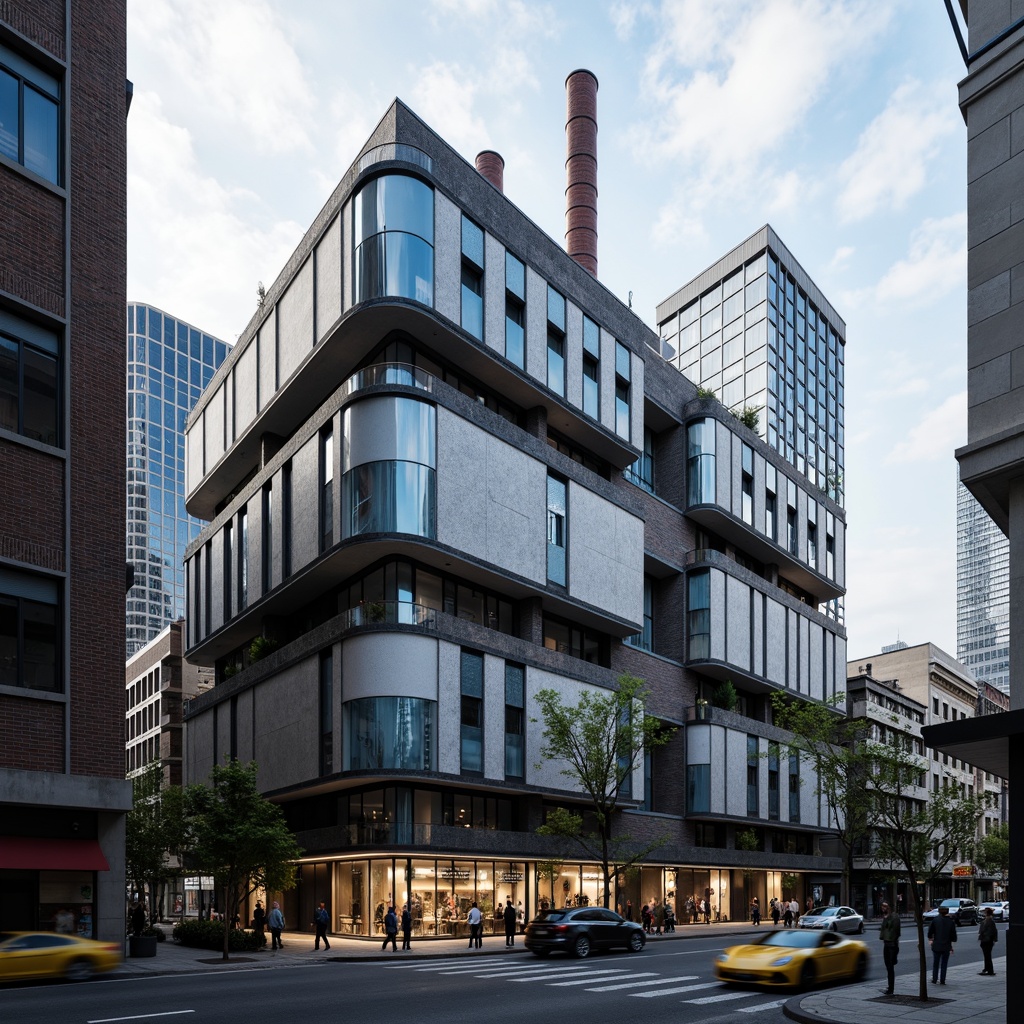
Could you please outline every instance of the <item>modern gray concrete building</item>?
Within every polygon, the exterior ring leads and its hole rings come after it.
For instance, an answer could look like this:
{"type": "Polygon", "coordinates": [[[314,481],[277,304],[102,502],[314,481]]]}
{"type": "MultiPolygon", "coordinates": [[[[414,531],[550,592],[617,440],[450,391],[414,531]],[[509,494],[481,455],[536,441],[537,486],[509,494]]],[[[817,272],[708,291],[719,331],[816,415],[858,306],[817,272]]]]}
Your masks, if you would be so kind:
{"type": "MultiPolygon", "coordinates": [[[[1009,781],[1011,792],[1024,785],[1024,633],[1019,616],[1024,603],[1024,382],[1019,369],[1024,353],[1024,102],[1024,13],[1019,2],[1008,0],[961,0],[960,10],[968,27],[968,40],[963,40],[952,3],[946,5],[968,70],[959,87],[959,103],[967,128],[968,286],[968,443],[957,451],[961,479],[1009,540],[1010,656],[1010,712],[934,727],[924,738],[931,745],[955,754],[977,767],[1009,781]]],[[[1007,1020],[1014,1020],[1024,996],[1024,919],[1012,917],[1007,936],[1007,1020]]],[[[1024,815],[1010,816],[1012,875],[1024,869],[1024,815]]]]}
{"type": "Polygon", "coordinates": [[[126,598],[126,654],[129,659],[185,613],[184,554],[187,545],[199,532],[200,521],[186,514],[184,432],[186,417],[228,352],[229,345],[149,304],[129,303],[127,307],[127,396],[126,559],[134,567],[134,583],[126,598]]]}
{"type": "MultiPolygon", "coordinates": [[[[780,752],[787,735],[771,723],[770,694],[781,689],[797,699],[828,699],[845,683],[845,631],[821,606],[844,593],[845,515],[838,503],[660,356],[660,339],[596,279],[595,196],[586,181],[596,165],[596,79],[581,71],[568,78],[570,158],[567,221],[574,260],[503,195],[498,154],[483,153],[475,170],[398,100],[391,106],[326,204],[191,414],[187,428],[187,510],[209,522],[186,552],[188,659],[217,665],[216,685],[185,710],[187,777],[200,780],[225,756],[258,761],[260,789],[281,804],[304,849],[301,886],[284,898],[288,920],[309,921],[314,900],[328,900],[337,931],[373,936],[387,901],[410,902],[418,935],[456,933],[472,899],[488,910],[507,897],[531,914],[543,902],[603,900],[597,868],[535,832],[556,806],[586,807],[555,762],[542,761],[537,690],[555,686],[571,704],[584,692],[613,689],[624,671],[647,680],[650,712],[678,730],[632,777],[620,827],[637,837],[666,839],[635,876],[618,880],[612,906],[708,894],[719,918],[745,917],[751,896],[783,895],[783,875],[793,874],[796,898],[838,890],[839,862],[817,854],[830,822],[801,761],[780,752]],[[737,836],[752,829],[758,850],[740,849],[737,836]]],[[[768,261],[750,271],[768,294],[768,261]]]]}
{"type": "Polygon", "coordinates": [[[958,481],[957,494],[957,659],[981,679],[1009,693],[1009,545],[1006,537],[971,493],[958,481]]]}

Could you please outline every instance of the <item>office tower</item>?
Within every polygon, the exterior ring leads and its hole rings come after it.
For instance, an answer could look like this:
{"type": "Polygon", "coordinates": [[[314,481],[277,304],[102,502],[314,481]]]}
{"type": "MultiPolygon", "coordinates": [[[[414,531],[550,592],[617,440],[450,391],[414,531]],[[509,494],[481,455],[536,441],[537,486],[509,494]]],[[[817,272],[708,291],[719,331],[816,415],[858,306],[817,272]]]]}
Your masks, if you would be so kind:
{"type": "Polygon", "coordinates": [[[134,583],[126,598],[126,655],[129,659],[174,621],[185,616],[183,555],[188,542],[198,533],[200,522],[186,513],[184,501],[184,425],[188,413],[229,349],[229,345],[150,305],[129,302],[127,309],[127,527],[126,556],[134,571],[134,583]]]}
{"type": "Polygon", "coordinates": [[[821,852],[819,840],[831,827],[806,763],[783,752],[787,734],[771,724],[771,692],[825,701],[845,684],[845,630],[817,606],[844,593],[844,511],[782,456],[654,352],[659,339],[596,279],[596,79],[582,70],[568,78],[567,253],[503,195],[502,158],[485,152],[470,166],[399,100],[389,108],[194,408],[187,427],[187,510],[208,522],[186,553],[188,660],[216,665],[216,685],[190,702],[186,715],[185,776],[199,780],[227,756],[258,762],[260,789],[280,804],[304,851],[299,888],[283,897],[288,919],[310,921],[315,893],[330,900],[339,931],[370,938],[388,901],[410,902],[417,935],[455,934],[472,900],[488,911],[509,897],[531,914],[546,903],[633,904],[706,892],[718,919],[745,918],[750,896],[782,893],[782,874],[797,897],[839,895],[840,861],[821,852]],[[615,688],[623,672],[646,680],[649,712],[677,731],[624,779],[618,829],[664,842],[607,893],[597,866],[535,830],[555,808],[587,806],[542,749],[538,690],[556,687],[567,704],[615,688]]]}
{"type": "Polygon", "coordinates": [[[124,0],[11,0],[0,5],[0,201],[0,455],[3,513],[0,517],[0,722],[0,931],[50,928],[61,907],[73,913],[78,933],[118,941],[124,938],[124,835],[132,788],[124,779],[123,613],[126,576],[123,533],[125,379],[123,353],[126,247],[126,120],[132,89],[126,78],[126,16],[124,0]]]}
{"type": "Polygon", "coordinates": [[[957,659],[972,671],[977,679],[986,681],[1008,694],[1009,687],[1009,542],[985,510],[961,482],[957,483],[957,659]]]}

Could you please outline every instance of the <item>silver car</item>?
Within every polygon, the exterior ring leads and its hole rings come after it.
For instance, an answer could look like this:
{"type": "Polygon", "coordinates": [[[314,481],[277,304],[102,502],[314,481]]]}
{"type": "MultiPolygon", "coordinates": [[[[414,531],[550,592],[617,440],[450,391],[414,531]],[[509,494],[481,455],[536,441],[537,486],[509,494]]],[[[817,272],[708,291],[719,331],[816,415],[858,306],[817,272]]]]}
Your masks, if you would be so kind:
{"type": "Polygon", "coordinates": [[[980,916],[984,914],[986,908],[992,908],[994,919],[998,921],[1009,921],[1009,905],[1008,901],[990,901],[980,904],[978,909],[980,916]]]}
{"type": "Polygon", "coordinates": [[[838,932],[861,934],[864,932],[864,917],[851,908],[844,906],[820,906],[807,913],[801,915],[798,924],[800,928],[809,928],[822,929],[838,932]]]}

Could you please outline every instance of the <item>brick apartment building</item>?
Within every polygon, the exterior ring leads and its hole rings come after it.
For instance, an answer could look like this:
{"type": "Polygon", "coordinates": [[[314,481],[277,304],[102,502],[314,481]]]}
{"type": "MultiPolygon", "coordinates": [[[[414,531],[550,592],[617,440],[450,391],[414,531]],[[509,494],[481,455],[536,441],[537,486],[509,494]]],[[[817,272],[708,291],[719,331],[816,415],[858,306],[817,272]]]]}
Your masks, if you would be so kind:
{"type": "Polygon", "coordinates": [[[0,0],[0,352],[0,929],[49,928],[62,905],[74,911],[78,933],[107,939],[124,935],[124,824],[132,793],[124,775],[124,458],[126,247],[126,118],[131,89],[126,80],[126,0],[0,0]]]}

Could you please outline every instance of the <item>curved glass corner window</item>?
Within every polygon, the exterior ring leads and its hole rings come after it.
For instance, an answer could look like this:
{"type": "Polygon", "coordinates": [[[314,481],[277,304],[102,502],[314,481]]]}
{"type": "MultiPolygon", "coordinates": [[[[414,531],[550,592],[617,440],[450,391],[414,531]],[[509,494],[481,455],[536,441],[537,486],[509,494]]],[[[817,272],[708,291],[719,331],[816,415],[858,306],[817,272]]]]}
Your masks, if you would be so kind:
{"type": "Polygon", "coordinates": [[[431,306],[433,301],[433,252],[434,198],[432,189],[417,179],[403,175],[386,175],[367,182],[354,198],[355,291],[357,301],[386,296],[409,298],[431,306]]]}
{"type": "Polygon", "coordinates": [[[715,503],[716,499],[715,424],[713,419],[693,421],[688,427],[687,500],[688,505],[715,503]]]}
{"type": "Polygon", "coordinates": [[[688,656],[690,660],[710,659],[710,573],[706,570],[690,573],[688,580],[688,594],[687,627],[689,646],[688,656]]]}
{"type": "Polygon", "coordinates": [[[431,538],[435,537],[435,474],[433,468],[410,462],[389,460],[364,464],[349,471],[343,478],[343,506],[347,537],[373,533],[402,533],[431,538]]]}
{"type": "Polygon", "coordinates": [[[413,697],[375,697],[358,699],[347,703],[348,743],[347,770],[382,769],[431,770],[434,766],[434,702],[413,697]]]}

